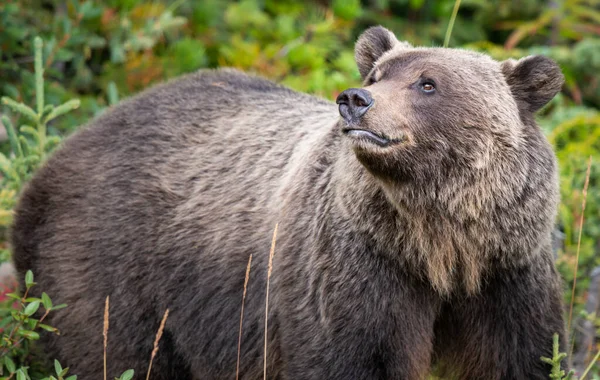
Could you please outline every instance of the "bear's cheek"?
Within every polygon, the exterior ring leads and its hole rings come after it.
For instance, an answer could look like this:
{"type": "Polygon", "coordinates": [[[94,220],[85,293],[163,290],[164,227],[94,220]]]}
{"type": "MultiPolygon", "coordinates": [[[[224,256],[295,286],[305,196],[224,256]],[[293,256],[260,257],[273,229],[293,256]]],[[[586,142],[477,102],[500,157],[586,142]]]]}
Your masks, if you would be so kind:
{"type": "Polygon", "coordinates": [[[409,172],[416,176],[421,171],[430,171],[449,165],[455,165],[461,167],[479,169],[486,167],[489,163],[491,151],[493,147],[493,137],[490,129],[481,122],[464,117],[460,112],[456,112],[456,108],[415,105],[405,101],[402,107],[386,107],[382,113],[381,108],[372,114],[366,122],[375,126],[389,136],[405,136],[404,143],[384,149],[369,146],[365,147],[355,147],[355,153],[363,165],[375,172],[398,175],[402,172],[409,172]]]}
{"type": "Polygon", "coordinates": [[[457,163],[466,165],[470,167],[484,167],[489,160],[490,151],[494,143],[490,123],[490,116],[488,111],[458,104],[447,98],[443,98],[433,102],[427,102],[417,98],[410,108],[410,126],[413,131],[415,144],[423,149],[435,150],[437,154],[457,163]]]}

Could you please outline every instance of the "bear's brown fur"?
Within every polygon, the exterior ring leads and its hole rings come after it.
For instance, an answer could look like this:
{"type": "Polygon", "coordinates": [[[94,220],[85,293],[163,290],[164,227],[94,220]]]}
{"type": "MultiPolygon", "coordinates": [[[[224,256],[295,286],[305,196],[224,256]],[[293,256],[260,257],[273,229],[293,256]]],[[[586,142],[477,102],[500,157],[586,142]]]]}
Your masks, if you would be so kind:
{"type": "Polygon", "coordinates": [[[361,118],[340,118],[335,105],[232,70],[204,71],[158,86],[118,105],[69,138],[28,185],[17,208],[12,236],[15,263],[20,275],[32,268],[40,288],[70,307],[51,316],[49,323],[60,328],[62,336],[46,340],[48,353],[85,380],[102,375],[102,316],[105,296],[111,295],[108,371],[111,377],[130,367],[144,374],[160,317],[166,308],[171,309],[151,379],[232,379],[235,375],[239,316],[246,264],[250,254],[254,255],[246,299],[240,369],[241,379],[261,379],[266,274],[271,235],[275,224],[280,222],[270,290],[268,375],[274,379],[424,379],[434,366],[440,373],[462,379],[546,379],[550,369],[538,358],[551,355],[552,335],[559,332],[564,342],[560,281],[552,263],[551,234],[558,201],[556,161],[532,115],[561,89],[563,78],[557,64],[539,55],[516,61],[497,62],[484,55],[458,49],[414,48],[379,26],[366,31],[356,44],[356,60],[365,85],[360,93],[373,100],[361,118]]]}

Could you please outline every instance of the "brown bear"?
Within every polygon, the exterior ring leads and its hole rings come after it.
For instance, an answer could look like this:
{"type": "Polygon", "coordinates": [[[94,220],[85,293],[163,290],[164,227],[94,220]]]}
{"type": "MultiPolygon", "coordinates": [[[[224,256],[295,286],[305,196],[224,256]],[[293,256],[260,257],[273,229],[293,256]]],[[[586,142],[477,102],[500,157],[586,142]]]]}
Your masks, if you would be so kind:
{"type": "Polygon", "coordinates": [[[471,380],[546,379],[551,369],[539,357],[551,355],[553,333],[564,338],[560,280],[552,262],[551,235],[558,202],[556,157],[534,120],[534,113],[560,90],[564,78],[555,62],[539,55],[500,63],[485,55],[460,49],[414,48],[380,26],[369,29],[356,42],[356,59],[365,87],[343,91],[335,104],[232,70],[203,71],[163,84],[121,103],[69,138],[32,180],[20,199],[12,232],[14,260],[21,277],[31,268],[41,289],[69,307],[52,315],[49,323],[59,328],[63,336],[47,338],[46,351],[85,380],[102,376],[102,322],[105,296],[110,295],[111,305],[108,356],[109,377],[133,367],[140,377],[146,370],[155,334],[165,308],[171,310],[150,379],[230,379],[235,378],[240,311],[247,260],[253,254],[247,293],[241,346],[240,379],[262,379],[267,269],[273,229],[279,223],[270,289],[267,371],[269,379],[424,379],[431,373],[471,380]]]}

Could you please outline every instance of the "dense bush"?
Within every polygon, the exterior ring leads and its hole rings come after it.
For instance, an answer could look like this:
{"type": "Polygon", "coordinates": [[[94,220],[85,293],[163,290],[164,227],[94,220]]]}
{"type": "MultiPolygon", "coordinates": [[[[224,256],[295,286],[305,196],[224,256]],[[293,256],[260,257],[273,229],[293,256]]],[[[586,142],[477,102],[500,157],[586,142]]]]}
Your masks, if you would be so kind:
{"type": "MultiPolygon", "coordinates": [[[[33,50],[36,35],[45,41],[42,53],[46,79],[42,89],[45,96],[42,109],[30,110],[38,116],[17,112],[14,104],[4,100],[3,121],[9,132],[0,144],[0,184],[0,249],[4,260],[10,258],[5,236],[11,220],[11,211],[23,183],[61,136],[65,136],[112,104],[157,82],[204,67],[232,66],[268,77],[296,89],[332,99],[345,88],[359,85],[359,76],[353,58],[353,43],[360,32],[370,25],[382,24],[413,45],[442,46],[455,0],[323,0],[308,2],[301,0],[205,0],[201,1],[113,0],[70,0],[63,2],[48,0],[4,0],[0,6],[0,96],[31,105],[37,104],[33,50]],[[64,110],[76,108],[72,99],[80,99],[80,107],[74,112],[55,114],[46,104],[69,104],[64,110]],[[33,159],[18,152],[29,147],[39,150],[33,159]]],[[[568,284],[572,281],[578,245],[583,186],[588,158],[593,156],[580,252],[576,298],[576,311],[585,303],[590,271],[600,264],[600,68],[600,8],[596,2],[585,0],[552,1],[548,0],[501,1],[465,0],[461,5],[450,41],[450,47],[463,47],[485,52],[498,59],[542,53],[558,60],[566,77],[564,91],[539,115],[539,121],[556,150],[560,165],[562,201],[557,222],[562,238],[558,245],[558,266],[568,284]]],[[[570,302],[570,291],[565,291],[565,301],[570,302]]]]}

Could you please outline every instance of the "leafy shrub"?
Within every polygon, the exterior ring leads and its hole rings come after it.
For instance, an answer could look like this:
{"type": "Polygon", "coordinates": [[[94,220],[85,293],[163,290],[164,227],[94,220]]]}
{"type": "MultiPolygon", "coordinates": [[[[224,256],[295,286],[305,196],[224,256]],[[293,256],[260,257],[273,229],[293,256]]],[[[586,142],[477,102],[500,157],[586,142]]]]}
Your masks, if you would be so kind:
{"type": "MultiPolygon", "coordinates": [[[[40,298],[28,297],[29,291],[35,284],[32,272],[28,271],[25,277],[25,290],[22,296],[15,293],[7,293],[8,299],[0,310],[0,326],[2,330],[2,338],[0,342],[0,377],[6,372],[11,379],[15,375],[17,379],[30,380],[29,358],[32,343],[40,338],[39,331],[44,330],[51,333],[59,333],[56,328],[43,323],[49,313],[65,307],[67,305],[53,305],[51,298],[44,292],[40,298]],[[34,316],[41,306],[45,311],[38,319],[34,316]]],[[[68,372],[68,368],[63,370],[56,360],[55,366],[58,379],[62,380],[68,372]]],[[[76,376],[69,376],[66,380],[76,380],[76,376]]]]}

